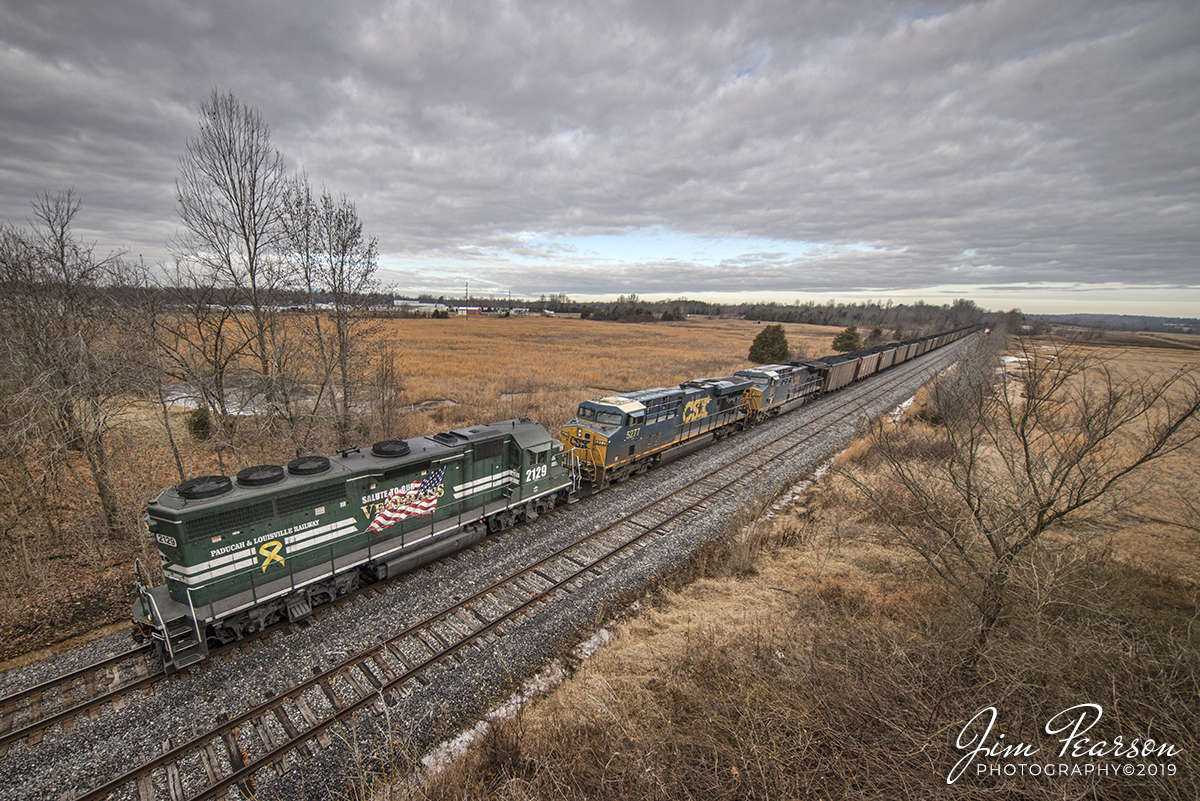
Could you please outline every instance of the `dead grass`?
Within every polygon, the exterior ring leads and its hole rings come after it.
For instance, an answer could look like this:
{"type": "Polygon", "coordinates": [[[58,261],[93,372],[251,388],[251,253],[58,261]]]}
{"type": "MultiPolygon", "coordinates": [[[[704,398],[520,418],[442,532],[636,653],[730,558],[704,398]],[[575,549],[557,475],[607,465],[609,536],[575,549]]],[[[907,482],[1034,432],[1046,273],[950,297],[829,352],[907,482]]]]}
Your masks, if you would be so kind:
{"type": "Polygon", "coordinates": [[[1061,585],[1052,607],[1006,626],[982,662],[970,667],[963,660],[973,625],[956,601],[910,560],[881,545],[869,526],[856,522],[848,488],[828,485],[805,505],[770,522],[772,533],[803,531],[801,547],[764,548],[755,576],[700,578],[677,591],[665,591],[651,607],[618,628],[615,644],[596,654],[569,682],[492,731],[468,756],[416,787],[390,788],[396,799],[726,799],[974,797],[993,794],[1016,798],[1193,798],[1197,792],[1195,718],[1200,680],[1194,588],[1178,579],[1098,557],[1078,566],[1072,581],[1061,585]],[[1045,754],[1058,746],[1041,728],[1056,712],[1086,701],[1105,707],[1104,735],[1149,736],[1184,749],[1176,777],[1123,777],[1102,781],[1081,776],[1008,778],[968,775],[949,786],[945,778],[962,754],[953,744],[968,719],[986,706],[996,706],[1010,742],[1040,743],[1045,754]]]}

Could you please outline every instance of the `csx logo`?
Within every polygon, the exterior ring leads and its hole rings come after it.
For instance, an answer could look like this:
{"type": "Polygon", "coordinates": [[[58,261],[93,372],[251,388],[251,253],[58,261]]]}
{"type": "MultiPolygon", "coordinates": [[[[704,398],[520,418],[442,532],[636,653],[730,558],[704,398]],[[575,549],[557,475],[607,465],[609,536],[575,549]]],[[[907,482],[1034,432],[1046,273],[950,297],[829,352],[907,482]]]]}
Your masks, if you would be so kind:
{"type": "Polygon", "coordinates": [[[689,423],[703,418],[707,416],[707,407],[711,398],[707,397],[702,397],[689,402],[685,405],[682,418],[684,423],[689,423]]]}

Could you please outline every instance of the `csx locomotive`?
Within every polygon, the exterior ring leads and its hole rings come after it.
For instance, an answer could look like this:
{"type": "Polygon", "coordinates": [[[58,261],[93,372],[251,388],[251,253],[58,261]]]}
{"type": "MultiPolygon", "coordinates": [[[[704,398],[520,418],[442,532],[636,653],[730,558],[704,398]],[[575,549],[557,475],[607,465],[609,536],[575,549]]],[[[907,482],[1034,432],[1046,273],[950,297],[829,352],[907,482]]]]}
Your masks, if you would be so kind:
{"type": "Polygon", "coordinates": [[[739,370],[732,376],[688,381],[676,387],[650,389],[587,400],[580,404],[574,417],[562,428],[566,464],[596,491],[650,469],[672,450],[705,436],[716,438],[796,408],[810,400],[961,338],[977,328],[965,328],[937,335],[818,359],[739,370]]]}
{"type": "Polygon", "coordinates": [[[586,487],[594,492],[646,470],[680,445],[724,436],[960,338],[977,329],[964,329],[838,356],[738,370],[733,376],[692,380],[675,387],[645,390],[583,401],[556,441],[536,421],[510,420],[406,440],[382,441],[365,451],[353,447],[332,457],[308,456],[280,465],[263,465],[242,470],[235,476],[201,476],[164,491],[148,505],[146,523],[158,545],[166,584],[152,587],[140,568],[133,610],[135,639],[156,641],[168,673],[205,659],[211,646],[237,640],[277,621],[302,619],[314,608],[361,585],[414,568],[565,503],[586,487]]]}

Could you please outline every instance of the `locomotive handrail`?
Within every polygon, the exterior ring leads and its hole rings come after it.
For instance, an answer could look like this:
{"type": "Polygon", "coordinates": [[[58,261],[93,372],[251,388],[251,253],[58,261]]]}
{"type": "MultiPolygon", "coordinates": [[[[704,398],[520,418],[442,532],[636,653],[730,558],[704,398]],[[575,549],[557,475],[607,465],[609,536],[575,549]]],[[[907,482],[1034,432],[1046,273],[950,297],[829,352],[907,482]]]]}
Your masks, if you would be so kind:
{"type": "Polygon", "coordinates": [[[140,558],[135,558],[134,568],[135,580],[135,585],[138,592],[139,598],[143,605],[143,612],[149,615],[151,610],[146,606],[145,599],[148,595],[148,590],[150,586],[151,578],[147,569],[141,563],[140,558]],[[143,584],[141,580],[141,579],[143,575],[147,581],[143,584]],[[140,571],[142,576],[138,576],[140,571]]]}
{"type": "MultiPolygon", "coordinates": [[[[192,599],[192,586],[186,586],[186,594],[191,615],[190,615],[193,626],[193,630],[196,635],[196,643],[203,643],[203,636],[200,631],[196,613],[192,599]]],[[[210,609],[211,607],[211,599],[210,601],[210,609]]]]}
{"type": "Polygon", "coordinates": [[[167,628],[167,623],[159,610],[156,602],[153,596],[148,592],[144,592],[143,597],[148,599],[155,617],[159,622],[162,627],[163,635],[163,641],[166,646],[167,650],[172,662],[174,662],[174,654],[167,628]]]}

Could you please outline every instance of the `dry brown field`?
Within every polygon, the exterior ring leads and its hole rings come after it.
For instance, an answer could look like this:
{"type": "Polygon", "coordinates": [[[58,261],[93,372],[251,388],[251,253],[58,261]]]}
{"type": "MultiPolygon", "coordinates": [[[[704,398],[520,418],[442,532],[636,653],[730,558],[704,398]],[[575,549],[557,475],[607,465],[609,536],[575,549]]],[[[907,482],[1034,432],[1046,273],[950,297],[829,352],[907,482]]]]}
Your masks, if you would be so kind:
{"type": "MultiPolygon", "coordinates": [[[[405,436],[424,435],[448,428],[518,416],[536,419],[556,435],[582,399],[674,384],[690,379],[728,374],[751,365],[746,358],[751,343],[764,324],[740,320],[695,318],[679,323],[630,323],[535,317],[494,318],[454,317],[447,320],[411,319],[386,321],[379,338],[397,348],[403,381],[403,402],[410,410],[405,436]],[[454,405],[436,405],[449,400],[454,405]]],[[[837,328],[784,323],[789,345],[814,356],[832,353],[831,344],[837,328]]]]}

